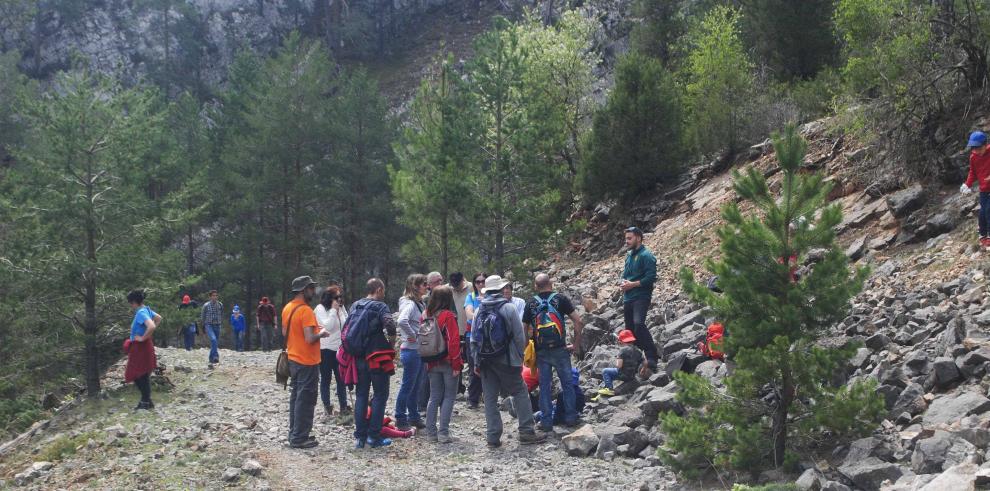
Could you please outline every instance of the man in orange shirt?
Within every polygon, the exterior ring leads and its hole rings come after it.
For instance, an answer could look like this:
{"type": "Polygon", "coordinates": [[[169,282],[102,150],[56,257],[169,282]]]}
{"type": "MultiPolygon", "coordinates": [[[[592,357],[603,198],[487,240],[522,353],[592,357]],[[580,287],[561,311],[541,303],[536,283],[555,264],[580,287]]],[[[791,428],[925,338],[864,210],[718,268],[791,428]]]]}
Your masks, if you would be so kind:
{"type": "Polygon", "coordinates": [[[289,404],[290,423],[288,439],[291,448],[313,448],[319,443],[310,434],[312,428],[316,402],[321,356],[319,340],[330,335],[319,327],[314,311],[309,305],[315,296],[316,283],[308,276],[302,276],[293,280],[292,287],[293,298],[282,310],[282,333],[285,340],[292,386],[289,404]]]}

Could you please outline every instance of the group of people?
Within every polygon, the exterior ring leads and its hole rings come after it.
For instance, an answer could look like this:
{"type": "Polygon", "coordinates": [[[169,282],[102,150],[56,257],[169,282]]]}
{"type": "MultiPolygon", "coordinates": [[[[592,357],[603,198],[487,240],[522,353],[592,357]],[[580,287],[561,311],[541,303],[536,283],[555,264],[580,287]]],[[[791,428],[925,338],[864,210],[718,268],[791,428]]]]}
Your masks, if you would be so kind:
{"type": "MultiPolygon", "coordinates": [[[[219,342],[222,331],[222,320],[224,316],[224,307],[216,290],[211,290],[208,294],[208,299],[201,308],[189,294],[184,294],[178,309],[183,316],[179,329],[185,350],[190,351],[195,345],[196,335],[209,337],[210,349],[208,356],[209,367],[219,363],[219,342]]],[[[255,325],[260,337],[263,351],[271,351],[276,333],[276,309],[267,297],[262,297],[255,311],[255,325]]],[[[247,320],[239,305],[235,304],[228,319],[232,332],[235,350],[240,352],[244,351],[247,328],[247,320]]]]}
{"type": "MultiPolygon", "coordinates": [[[[484,403],[487,445],[493,449],[502,445],[503,424],[498,397],[509,396],[517,421],[520,444],[543,442],[556,423],[571,427],[580,423],[580,410],[584,402],[570,356],[582,357],[582,321],[571,299],[556,290],[549,275],[541,273],[534,277],[535,295],[528,300],[514,296],[512,282],[497,275],[475,274],[469,283],[461,272],[451,274],[446,285],[440,273],[409,275],[395,316],[385,302],[385,284],[375,277],[366,281],[364,297],[346,308],[342,288],[335,283],[321,289],[316,307],[318,284],[308,276],[297,277],[290,286],[291,298],[277,317],[267,297],[259,304],[257,324],[264,333],[279,319],[288,361],[291,389],[289,399],[289,445],[294,448],[312,448],[319,443],[311,436],[318,393],[327,415],[354,414],[355,448],[390,446],[392,438],[421,434],[438,443],[451,443],[450,422],[457,393],[466,393],[467,407],[477,409],[484,403]],[[402,377],[391,420],[386,415],[391,376],[395,374],[397,357],[402,366],[402,377]],[[336,411],[330,386],[335,378],[336,411]],[[353,409],[349,403],[348,389],[354,390],[353,409]],[[559,380],[559,393],[554,392],[553,375],[559,380]],[[539,396],[532,401],[529,394],[537,388],[539,396]]],[[[646,358],[623,357],[622,374],[633,372],[645,376],[657,367],[658,351],[645,323],[656,275],[656,259],[642,244],[643,232],[634,226],[624,233],[629,249],[621,279],[627,327],[619,339],[642,350],[646,358]]],[[[129,342],[128,381],[134,381],[141,393],[140,409],[153,408],[147,376],[155,366],[152,334],[163,319],[144,304],[141,291],[133,291],[127,298],[135,312],[129,342]]],[[[216,291],[212,291],[200,311],[200,319],[211,342],[209,366],[219,362],[217,346],[224,309],[216,291]]],[[[187,295],[181,301],[187,310],[197,306],[187,295]]],[[[232,319],[231,326],[243,325],[243,320],[232,319]]]]}

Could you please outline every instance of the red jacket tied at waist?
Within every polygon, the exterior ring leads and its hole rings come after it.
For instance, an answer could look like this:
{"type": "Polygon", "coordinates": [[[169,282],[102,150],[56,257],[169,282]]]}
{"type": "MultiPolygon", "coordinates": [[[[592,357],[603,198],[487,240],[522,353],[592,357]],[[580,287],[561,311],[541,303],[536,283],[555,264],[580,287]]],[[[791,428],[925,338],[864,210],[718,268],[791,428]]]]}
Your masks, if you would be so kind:
{"type": "Polygon", "coordinates": [[[394,350],[383,350],[379,351],[376,351],[368,355],[366,358],[370,370],[379,370],[390,375],[395,373],[395,367],[394,358],[395,354],[394,350]]]}

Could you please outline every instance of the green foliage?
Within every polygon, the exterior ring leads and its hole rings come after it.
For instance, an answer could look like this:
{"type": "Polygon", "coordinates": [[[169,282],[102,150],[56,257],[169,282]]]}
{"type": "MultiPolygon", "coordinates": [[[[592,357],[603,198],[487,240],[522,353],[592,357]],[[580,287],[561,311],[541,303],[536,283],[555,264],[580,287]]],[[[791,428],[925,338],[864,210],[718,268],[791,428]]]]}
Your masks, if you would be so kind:
{"type": "Polygon", "coordinates": [[[594,201],[610,195],[631,198],[654,187],[656,183],[675,178],[680,174],[685,158],[681,94],[672,77],[657,60],[631,53],[621,59],[616,69],[616,84],[609,96],[607,104],[595,115],[592,134],[589,138],[585,162],[581,169],[580,180],[587,201],[594,201]]]}
{"type": "Polygon", "coordinates": [[[838,52],[837,41],[833,33],[832,20],[835,0],[806,0],[799,2],[788,0],[744,0],[742,8],[743,17],[742,21],[748,42],[754,48],[755,56],[766,64],[780,80],[811,79],[823,68],[833,63],[838,52]]]}
{"type": "Polygon", "coordinates": [[[14,384],[0,380],[0,417],[0,435],[16,434],[22,432],[41,416],[42,412],[40,405],[36,397],[31,394],[22,393],[14,384]]]}
{"type": "Polygon", "coordinates": [[[725,379],[726,392],[717,392],[698,376],[678,376],[683,389],[678,397],[687,405],[705,408],[684,418],[665,416],[663,429],[670,436],[667,459],[686,469],[707,463],[755,472],[767,467],[785,466],[792,458],[787,457],[789,450],[811,446],[825,435],[832,441],[869,432],[882,413],[884,405],[869,383],[858,382],[845,389],[831,386],[832,373],[853,354],[854,346],[833,350],[820,347],[815,342],[848,313],[849,299],[860,290],[868,272],[864,267],[851,272],[846,257],[835,242],[835,226],[842,222],[839,205],[824,206],[830,188],[821,175],[799,173],[807,146],[793,125],[772,139],[781,169],[779,197],[772,194],[764,174],[754,168],[734,172],[734,188],[738,196],[754,205],[758,213],[746,216],[735,202],[725,206],[722,216],[726,223],[719,230],[721,260],[707,260],[706,267],[718,277],[723,294],[716,294],[695,281],[692,270],[681,270],[682,285],[692,298],[707,305],[732,335],[726,338],[725,349],[735,363],[734,372],[725,379]],[[792,269],[803,262],[811,249],[825,249],[824,257],[799,278],[792,277],[792,269]],[[689,436],[707,428],[710,443],[701,448],[687,444],[689,436]]]}
{"type": "Polygon", "coordinates": [[[739,34],[740,12],[731,8],[720,6],[710,11],[698,27],[690,33],[691,48],[685,69],[686,87],[686,104],[689,116],[689,137],[695,148],[704,153],[726,150],[732,154],[741,148],[743,134],[748,123],[744,107],[753,87],[752,64],[745,53],[739,34]]]}
{"type": "Polygon", "coordinates": [[[64,435],[57,438],[50,443],[38,453],[37,461],[58,462],[69,456],[74,455],[88,440],[94,436],[92,433],[84,433],[73,437],[64,435]]]}

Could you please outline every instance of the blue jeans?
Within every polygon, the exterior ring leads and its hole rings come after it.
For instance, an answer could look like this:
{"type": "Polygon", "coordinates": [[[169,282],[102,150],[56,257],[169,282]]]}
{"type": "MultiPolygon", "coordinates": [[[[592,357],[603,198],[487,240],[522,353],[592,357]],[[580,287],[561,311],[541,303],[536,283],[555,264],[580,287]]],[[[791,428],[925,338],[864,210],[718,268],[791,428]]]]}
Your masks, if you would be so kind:
{"type": "Polygon", "coordinates": [[[245,331],[237,331],[233,331],[233,335],[235,343],[235,347],[236,351],[240,352],[244,352],[244,341],[245,331]]]}
{"type": "Polygon", "coordinates": [[[320,396],[324,406],[332,406],[330,394],[330,387],[332,379],[336,378],[336,394],[340,409],[344,409],[348,407],[346,387],[340,375],[338,362],[336,356],[337,351],[326,349],[321,349],[320,380],[320,396]]]}
{"type": "Polygon", "coordinates": [[[980,210],[978,215],[979,225],[979,231],[980,237],[985,237],[990,236],[990,192],[979,192],[979,198],[980,210]]]}
{"type": "Polygon", "coordinates": [[[411,422],[421,422],[421,416],[418,409],[419,392],[418,388],[423,374],[423,363],[416,349],[403,349],[399,352],[403,370],[401,383],[396,400],[395,416],[396,426],[402,426],[411,422]]]}
{"type": "Polygon", "coordinates": [[[568,424],[576,422],[577,418],[575,403],[573,376],[571,372],[571,366],[570,353],[564,348],[556,348],[537,351],[537,365],[539,372],[540,401],[541,418],[540,425],[546,431],[552,431],[553,423],[552,411],[553,401],[552,378],[553,374],[551,370],[555,370],[561,385],[564,404],[564,421],[568,424]]]}
{"type": "Polygon", "coordinates": [[[191,350],[195,344],[196,326],[195,324],[191,324],[186,326],[183,332],[184,336],[184,346],[187,351],[191,350]]]}
{"type": "Polygon", "coordinates": [[[218,325],[206,325],[206,332],[209,338],[211,347],[209,354],[209,363],[215,363],[219,362],[218,343],[222,326],[218,325]]]}
{"type": "Polygon", "coordinates": [[[362,441],[369,439],[373,441],[381,440],[381,430],[389,393],[389,375],[380,371],[371,371],[366,360],[362,358],[355,358],[358,378],[356,389],[355,414],[355,424],[356,428],[354,436],[357,440],[362,441]],[[374,390],[374,397],[370,399],[371,418],[365,418],[369,405],[369,398],[371,390],[374,390]]]}
{"type": "Polygon", "coordinates": [[[614,367],[605,368],[602,373],[604,387],[610,389],[614,389],[613,384],[615,380],[619,378],[619,369],[614,367]]]}

